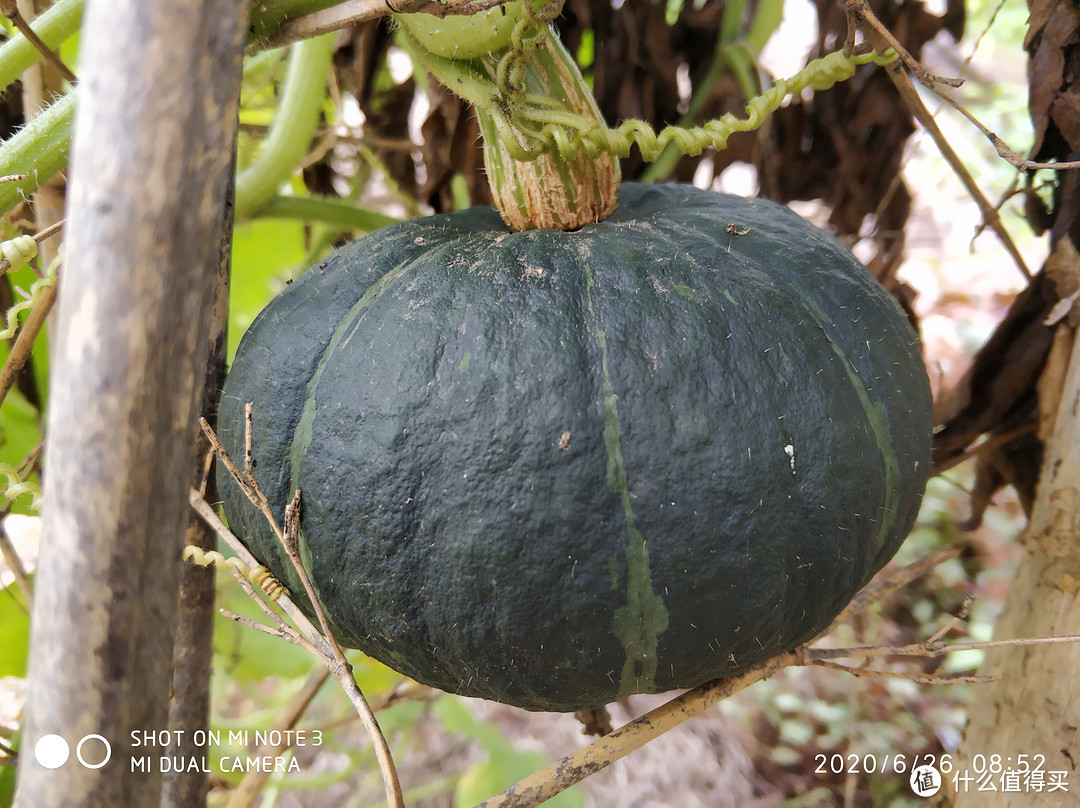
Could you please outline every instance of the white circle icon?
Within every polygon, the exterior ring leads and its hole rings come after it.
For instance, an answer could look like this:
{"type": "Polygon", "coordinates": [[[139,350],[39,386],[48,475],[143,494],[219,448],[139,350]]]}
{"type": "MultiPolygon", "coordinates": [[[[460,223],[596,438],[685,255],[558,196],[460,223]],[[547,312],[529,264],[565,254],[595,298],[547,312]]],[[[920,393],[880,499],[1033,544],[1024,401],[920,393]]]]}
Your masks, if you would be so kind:
{"type": "Polygon", "coordinates": [[[69,745],[63,737],[55,734],[46,734],[39,738],[34,747],[35,760],[43,767],[49,769],[56,769],[62,766],[68,760],[70,753],[69,745]]]}
{"type": "Polygon", "coordinates": [[[100,769],[111,759],[111,746],[107,740],[102,736],[98,734],[88,734],[81,739],[76,748],[76,756],[79,762],[87,769],[100,769]],[[84,746],[87,742],[94,740],[98,741],[104,746],[104,750],[103,754],[98,762],[91,762],[84,758],[84,746]]]}
{"type": "Polygon", "coordinates": [[[940,790],[942,782],[940,772],[932,765],[922,765],[913,769],[910,778],[910,787],[914,794],[921,797],[929,797],[935,795],[940,790]]]}

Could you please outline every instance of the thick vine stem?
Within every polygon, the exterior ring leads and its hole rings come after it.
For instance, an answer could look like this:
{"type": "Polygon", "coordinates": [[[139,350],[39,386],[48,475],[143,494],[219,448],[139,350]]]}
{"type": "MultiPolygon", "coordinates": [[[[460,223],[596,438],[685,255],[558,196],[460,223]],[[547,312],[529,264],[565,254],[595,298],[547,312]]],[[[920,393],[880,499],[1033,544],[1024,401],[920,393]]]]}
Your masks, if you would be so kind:
{"type": "MultiPolygon", "coordinates": [[[[551,30],[550,22],[562,7],[560,0],[529,0],[521,5],[522,16],[513,27],[506,49],[475,59],[458,59],[432,52],[430,40],[422,43],[405,28],[404,33],[417,59],[442,83],[474,106],[484,139],[484,156],[489,184],[499,212],[513,230],[548,228],[572,230],[607,217],[617,207],[620,176],[619,165],[614,155],[597,150],[545,155],[539,152],[522,161],[520,154],[531,153],[535,124],[515,112],[524,105],[541,106],[552,120],[582,121],[584,126],[604,127],[602,116],[589,88],[569,53],[551,30]]],[[[444,43],[434,43],[441,51],[444,43]]]]}
{"type": "Polygon", "coordinates": [[[73,91],[57,100],[43,112],[35,117],[0,147],[0,175],[18,175],[23,178],[0,184],[0,215],[6,213],[28,197],[44,183],[67,166],[74,108],[77,91],[73,91]]]}
{"type": "MultiPolygon", "coordinates": [[[[81,21],[85,0],[59,0],[34,20],[30,27],[45,46],[55,49],[77,32],[81,21]]],[[[25,70],[43,58],[38,49],[24,35],[17,35],[5,42],[0,48],[0,89],[5,88],[18,78],[25,70]]]]}
{"type": "MultiPolygon", "coordinates": [[[[536,159],[521,161],[516,155],[530,139],[529,133],[497,107],[477,107],[476,114],[484,139],[484,162],[493,196],[504,221],[515,230],[542,228],[573,230],[611,215],[617,207],[621,174],[618,160],[610,152],[583,150],[541,154],[536,159]]],[[[523,64],[522,89],[533,91],[522,96],[544,98],[551,115],[563,114],[603,127],[603,119],[594,99],[572,59],[556,36],[540,37],[533,52],[523,64]]],[[[484,59],[483,64],[497,76],[507,60],[496,63],[484,59]]],[[[510,105],[518,103],[510,96],[510,105]]]]}
{"type": "Polygon", "coordinates": [[[278,111],[254,161],[240,172],[237,178],[235,211],[237,219],[250,218],[277,195],[279,187],[299,165],[310,145],[320,120],[327,78],[333,54],[335,37],[330,34],[295,44],[289,56],[289,62],[278,111]]]}

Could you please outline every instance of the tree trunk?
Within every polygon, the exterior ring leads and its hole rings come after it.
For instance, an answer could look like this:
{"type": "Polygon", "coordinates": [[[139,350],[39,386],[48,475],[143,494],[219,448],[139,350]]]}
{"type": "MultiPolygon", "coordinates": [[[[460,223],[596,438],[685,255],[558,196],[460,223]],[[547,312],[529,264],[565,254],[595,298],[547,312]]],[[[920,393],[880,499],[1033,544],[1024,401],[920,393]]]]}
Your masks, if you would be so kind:
{"type": "Polygon", "coordinates": [[[198,413],[208,347],[207,333],[217,271],[224,202],[230,178],[247,2],[231,0],[91,0],[85,13],[66,240],[49,405],[45,471],[44,541],[37,576],[25,730],[15,806],[152,806],[161,802],[161,772],[131,771],[132,754],[165,755],[164,746],[133,749],[132,734],[167,729],[178,590],[198,413]],[[60,735],[72,751],[67,763],[52,771],[34,759],[35,746],[47,734],[60,735]],[[111,748],[111,760],[100,769],[87,768],[76,759],[77,750],[90,765],[102,761],[106,747],[90,734],[102,736],[111,748]]]}
{"type": "MultiPolygon", "coordinates": [[[[1001,676],[995,683],[976,686],[969,708],[969,722],[956,769],[976,779],[955,781],[957,808],[990,808],[1077,805],[1080,752],[1080,689],[1077,685],[1080,668],[1080,643],[990,650],[980,673],[1001,676]],[[1042,791],[1036,791],[1021,770],[1040,764],[1042,791]],[[1019,791],[1004,790],[1007,769],[1020,773],[1019,791]],[[1066,790],[1052,790],[1051,782],[1064,779],[1066,790]]],[[[1064,361],[1048,363],[1045,375],[1061,386],[1061,398],[1044,458],[1035,505],[1023,539],[1025,551],[995,632],[997,637],[1048,637],[1080,633],[1080,489],[1080,342],[1074,329],[1061,325],[1054,354],[1064,361]],[[1067,367],[1064,380],[1052,370],[1067,367]]],[[[945,775],[946,784],[953,788],[953,774],[945,775]]]]}
{"type": "MultiPolygon", "coordinates": [[[[206,759],[207,748],[196,743],[198,731],[210,728],[210,678],[213,653],[213,631],[215,580],[213,568],[186,564],[181,571],[178,623],[173,652],[173,681],[169,707],[168,727],[173,732],[167,755],[171,758],[206,759]]],[[[202,387],[201,413],[214,426],[225,370],[234,192],[231,186],[227,194],[227,202],[217,235],[218,259],[208,333],[209,348],[202,387]]],[[[206,771],[173,770],[164,777],[162,805],[166,808],[204,808],[210,782],[206,771]]],[[[208,459],[209,442],[201,431],[198,436],[192,486],[198,489],[205,485],[207,499],[214,501],[214,479],[203,459],[208,459]]],[[[216,547],[217,536],[201,518],[190,511],[185,542],[210,551],[216,547]]],[[[235,176],[235,161],[227,174],[231,181],[235,176]]]]}

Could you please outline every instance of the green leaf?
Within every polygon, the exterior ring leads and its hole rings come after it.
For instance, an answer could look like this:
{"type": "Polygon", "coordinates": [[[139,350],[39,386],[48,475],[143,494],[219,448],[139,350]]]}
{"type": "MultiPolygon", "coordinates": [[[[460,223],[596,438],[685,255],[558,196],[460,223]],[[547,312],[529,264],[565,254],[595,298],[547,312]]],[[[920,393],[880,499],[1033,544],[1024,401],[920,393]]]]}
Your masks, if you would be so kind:
{"type": "Polygon", "coordinates": [[[230,293],[229,346],[228,354],[231,359],[241,337],[257,314],[284,285],[286,279],[302,269],[306,254],[305,225],[299,221],[260,220],[237,225],[234,231],[232,246],[232,276],[230,293]]]}
{"type": "Polygon", "coordinates": [[[782,22],[783,16],[783,0],[761,0],[757,5],[755,15],[745,38],[746,45],[755,59],[758,57],[772,35],[782,22]]]}
{"type": "Polygon", "coordinates": [[[14,676],[24,678],[26,671],[30,626],[29,613],[16,585],[12,584],[0,591],[0,677],[14,676]]]}
{"type": "MultiPolygon", "coordinates": [[[[14,801],[16,773],[16,767],[13,765],[0,766],[0,808],[10,808],[14,801]]],[[[18,752],[21,733],[21,727],[16,730],[13,740],[9,744],[14,751],[18,752]]]]}

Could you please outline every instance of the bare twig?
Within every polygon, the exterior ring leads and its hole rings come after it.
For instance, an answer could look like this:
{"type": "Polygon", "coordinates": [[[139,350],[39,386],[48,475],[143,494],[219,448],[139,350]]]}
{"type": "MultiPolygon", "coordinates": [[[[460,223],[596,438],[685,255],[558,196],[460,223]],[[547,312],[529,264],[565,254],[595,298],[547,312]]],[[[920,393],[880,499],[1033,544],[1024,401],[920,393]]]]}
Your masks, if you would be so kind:
{"type": "Polygon", "coordinates": [[[921,684],[934,685],[946,685],[966,683],[987,683],[996,681],[996,677],[973,674],[929,674],[917,672],[880,670],[862,667],[853,667],[823,660],[818,660],[806,663],[815,667],[821,667],[841,671],[857,677],[897,678],[901,678],[921,684]]]}
{"type": "MultiPolygon", "coordinates": [[[[198,491],[192,488],[189,492],[189,503],[196,512],[230,547],[247,566],[253,568],[259,566],[259,562],[239,539],[232,533],[198,491]]],[[[292,600],[287,591],[283,591],[275,602],[288,618],[298,625],[305,623],[310,624],[305,615],[292,600]]],[[[324,648],[325,642],[311,626],[312,630],[317,639],[311,643],[321,652],[329,653],[329,647],[324,648]]]]}
{"type": "Polygon", "coordinates": [[[302,637],[295,632],[280,627],[267,625],[222,607],[219,611],[221,615],[232,621],[251,629],[275,638],[284,640],[312,651],[312,646],[302,641],[302,637]]]}
{"type": "Polygon", "coordinates": [[[17,551],[4,526],[0,523],[0,555],[5,561],[13,575],[16,586],[22,596],[27,611],[32,607],[33,599],[33,591],[29,575],[17,551]]]}
{"type": "Polygon", "coordinates": [[[892,570],[884,577],[864,587],[843,610],[833,622],[833,626],[846,622],[855,614],[878,602],[912,581],[925,575],[940,564],[957,557],[962,549],[954,544],[940,549],[902,568],[892,570]]]}
{"type": "Polygon", "coordinates": [[[260,49],[277,47],[356,24],[383,18],[393,13],[426,13],[441,18],[454,15],[469,15],[483,12],[504,4],[509,0],[428,0],[347,0],[329,8],[284,21],[271,37],[253,46],[260,49]]]}
{"type": "Polygon", "coordinates": [[[17,338],[0,370],[0,402],[5,398],[19,373],[30,357],[33,345],[55,303],[59,282],[43,286],[29,314],[19,330],[17,338]]]}
{"type": "Polygon", "coordinates": [[[1009,443],[1020,436],[1036,430],[1039,424],[1033,422],[1008,431],[987,437],[983,441],[935,467],[933,472],[935,476],[942,476],[944,472],[968,460],[981,456],[1009,443]]]}
{"type": "MultiPolygon", "coordinates": [[[[889,47],[896,51],[900,60],[922,84],[936,91],[936,84],[942,84],[955,88],[961,86],[963,81],[959,79],[941,77],[931,73],[908,52],[888,29],[875,15],[865,0],[841,0],[841,4],[849,20],[854,19],[866,25],[889,47]]],[[[851,49],[852,28],[849,21],[848,40],[848,48],[851,49]]],[[[880,51],[884,48],[875,48],[880,51]]]]}
{"type": "MultiPolygon", "coordinates": [[[[864,24],[899,55],[899,60],[917,80],[962,115],[987,138],[1001,157],[1021,171],[1080,169],[1080,161],[1046,163],[1023,159],[997,135],[986,127],[969,111],[941,89],[940,85],[956,88],[963,84],[963,80],[941,77],[931,73],[906,50],[871,10],[866,0],[840,0],[849,20],[853,18],[864,24]]],[[[849,49],[852,35],[849,31],[849,49]]]]}
{"type": "Polygon", "coordinates": [[[476,808],[531,808],[549,799],[678,725],[752,684],[769,677],[782,668],[795,663],[793,654],[784,654],[753,668],[739,676],[713,680],[681,695],[522,780],[515,785],[479,804],[476,808]]]}
{"type": "MultiPolygon", "coordinates": [[[[357,684],[342,650],[330,632],[327,620],[298,552],[296,537],[299,525],[299,490],[286,511],[286,530],[282,529],[275,519],[270,505],[254,477],[251,464],[252,424],[251,403],[245,409],[245,470],[242,475],[205,419],[200,419],[200,426],[226,468],[248,498],[264,515],[294,563],[323,629],[322,634],[284,592],[278,596],[277,603],[293,621],[316,654],[345,691],[366,729],[381,769],[388,803],[393,808],[404,808],[404,800],[392,755],[371,706],[357,684]]],[[[213,518],[211,525],[227,541],[251,567],[259,564],[244,547],[240,552],[242,545],[226,528],[224,534],[217,530],[225,527],[197,492],[193,488],[190,494],[193,506],[199,501],[203,507],[195,508],[205,520],[207,510],[213,518]]],[[[251,585],[244,579],[243,584],[251,585]]]]}
{"type": "Polygon", "coordinates": [[[812,648],[804,646],[794,652],[798,657],[800,665],[815,664],[821,660],[854,657],[906,656],[922,658],[932,658],[963,650],[984,650],[992,648],[1060,644],[1080,642],[1080,635],[1064,635],[1059,637],[1037,638],[1020,638],[974,642],[961,642],[945,643],[938,641],[932,643],[928,641],[901,646],[865,646],[842,648],[812,648]]]}
{"type": "Polygon", "coordinates": [[[912,113],[931,137],[945,159],[979,208],[985,224],[996,233],[1017,267],[1027,280],[1031,279],[1031,273],[1022,255],[1002,223],[997,209],[987,198],[939,127],[917,91],[896,62],[885,67],[889,76],[912,113]]]}
{"type": "Polygon", "coordinates": [[[273,635],[281,637],[308,650],[312,654],[318,656],[319,652],[312,644],[285,623],[279,614],[269,607],[265,599],[259,596],[250,581],[236,569],[231,571],[245,592],[274,623],[276,627],[270,627],[224,609],[219,610],[223,615],[236,622],[241,623],[273,635]]]}
{"type": "Polygon", "coordinates": [[[968,618],[972,603],[972,597],[966,597],[962,605],[959,614],[950,617],[948,621],[924,642],[928,645],[933,645],[942,640],[942,638],[968,618]]]}

